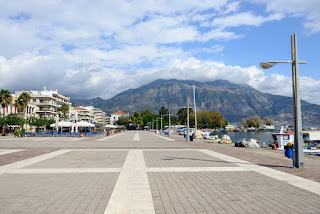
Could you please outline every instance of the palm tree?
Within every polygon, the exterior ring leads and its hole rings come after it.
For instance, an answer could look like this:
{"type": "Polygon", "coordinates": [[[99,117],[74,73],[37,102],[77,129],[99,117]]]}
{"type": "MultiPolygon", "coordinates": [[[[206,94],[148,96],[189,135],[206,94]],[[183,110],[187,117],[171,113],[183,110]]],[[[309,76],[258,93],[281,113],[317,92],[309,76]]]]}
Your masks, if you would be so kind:
{"type": "Polygon", "coordinates": [[[61,104],[60,108],[58,110],[63,113],[64,118],[66,118],[66,114],[69,113],[70,106],[69,105],[64,103],[65,104],[61,104]]]}
{"type": "Polygon", "coordinates": [[[30,97],[31,98],[29,93],[28,92],[24,92],[21,94],[20,95],[15,102],[15,106],[18,110],[19,115],[20,115],[21,118],[22,116],[22,114],[25,110],[29,101],[30,101],[30,97]]]}
{"type": "MultiPolygon", "coordinates": [[[[3,88],[0,92],[0,101],[2,108],[2,116],[4,119],[5,115],[5,110],[12,101],[12,96],[9,90],[4,90],[3,88]]],[[[2,132],[4,135],[5,131],[5,124],[1,127],[3,128],[2,132]]]]}

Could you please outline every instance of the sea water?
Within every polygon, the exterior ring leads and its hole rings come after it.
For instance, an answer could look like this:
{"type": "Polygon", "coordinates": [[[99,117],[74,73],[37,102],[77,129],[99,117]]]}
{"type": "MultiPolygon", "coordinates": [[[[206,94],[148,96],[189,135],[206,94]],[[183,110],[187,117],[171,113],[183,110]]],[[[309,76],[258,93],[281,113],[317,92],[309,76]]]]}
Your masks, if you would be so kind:
{"type": "Polygon", "coordinates": [[[274,142],[271,134],[275,132],[226,132],[228,133],[224,133],[221,135],[225,134],[229,135],[233,143],[234,142],[238,142],[238,140],[240,140],[244,138],[250,139],[253,138],[258,140],[260,144],[266,143],[264,144],[266,145],[270,144],[274,142]]]}

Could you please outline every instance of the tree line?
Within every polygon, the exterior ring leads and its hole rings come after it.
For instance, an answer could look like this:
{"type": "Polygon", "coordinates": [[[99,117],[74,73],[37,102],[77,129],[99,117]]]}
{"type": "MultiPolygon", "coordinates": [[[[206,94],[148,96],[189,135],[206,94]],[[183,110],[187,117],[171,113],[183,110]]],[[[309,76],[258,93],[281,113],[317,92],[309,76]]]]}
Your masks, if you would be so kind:
{"type": "Polygon", "coordinates": [[[274,121],[271,119],[267,117],[263,117],[265,118],[262,120],[261,120],[259,115],[255,115],[249,118],[243,119],[242,120],[242,125],[246,126],[247,127],[253,127],[257,128],[260,127],[261,124],[270,125],[274,125],[274,121]]]}
{"type": "MultiPolygon", "coordinates": [[[[164,106],[162,106],[157,113],[153,113],[148,109],[140,112],[136,112],[130,116],[121,116],[116,123],[119,125],[123,125],[128,127],[131,123],[137,125],[141,128],[147,126],[157,128],[155,127],[161,128],[161,116],[162,118],[162,128],[165,126],[169,126],[169,116],[170,118],[170,125],[187,125],[187,107],[181,108],[178,110],[177,115],[169,114],[169,109],[164,106]]],[[[225,127],[228,123],[224,118],[222,114],[215,112],[203,111],[205,112],[197,112],[197,127],[202,128],[210,128],[225,127]]],[[[195,114],[192,108],[189,108],[189,121],[190,127],[195,127],[195,114]]]]}

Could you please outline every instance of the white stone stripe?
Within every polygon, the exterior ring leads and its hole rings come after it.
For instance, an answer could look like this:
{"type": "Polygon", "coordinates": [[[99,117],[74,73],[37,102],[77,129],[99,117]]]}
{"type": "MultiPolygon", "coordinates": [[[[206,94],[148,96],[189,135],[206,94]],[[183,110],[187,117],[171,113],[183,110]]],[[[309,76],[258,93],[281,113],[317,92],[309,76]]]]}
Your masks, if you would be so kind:
{"type": "Polygon", "coordinates": [[[87,148],[89,149],[70,149],[68,150],[75,151],[83,151],[94,152],[101,151],[106,152],[111,151],[109,152],[116,151],[129,151],[129,149],[93,149],[87,148]]]}
{"type": "Polygon", "coordinates": [[[116,134],[109,136],[96,140],[94,141],[102,141],[109,140],[110,139],[121,135],[125,133],[123,132],[124,133],[116,134]]]}
{"type": "Polygon", "coordinates": [[[34,164],[39,162],[45,160],[52,158],[59,155],[64,154],[72,150],[59,150],[54,152],[53,152],[35,157],[20,161],[6,165],[0,167],[0,173],[5,173],[11,170],[25,167],[26,166],[34,164]]]}
{"type": "Polygon", "coordinates": [[[70,140],[71,141],[78,141],[83,140],[88,138],[82,137],[82,138],[78,138],[70,140]]]}
{"type": "Polygon", "coordinates": [[[134,137],[133,140],[134,141],[140,141],[140,136],[138,132],[136,132],[134,137]]]}
{"type": "Polygon", "coordinates": [[[161,168],[147,168],[146,172],[201,172],[205,171],[208,172],[227,171],[249,171],[249,170],[242,167],[165,167],[161,168]]]}
{"type": "Polygon", "coordinates": [[[262,174],[273,178],[290,184],[317,194],[320,195],[320,183],[290,174],[266,167],[258,165],[257,164],[246,161],[229,156],[219,153],[203,149],[201,149],[197,151],[199,151],[217,158],[236,164],[248,170],[257,172],[262,174]]]}
{"type": "MultiPolygon", "coordinates": [[[[160,139],[158,140],[138,140],[141,142],[162,142],[164,141],[160,139]]],[[[134,140],[109,140],[107,141],[114,142],[131,142],[134,140]]]]}
{"type": "Polygon", "coordinates": [[[141,213],[155,214],[153,201],[147,173],[145,167],[145,163],[143,154],[143,150],[130,150],[126,159],[123,167],[121,171],[117,182],[106,209],[104,213],[107,214],[118,214],[141,213]]]}
{"type": "Polygon", "coordinates": [[[120,172],[121,170],[121,168],[51,168],[41,169],[35,168],[37,169],[13,169],[8,172],[11,173],[30,173],[34,174],[41,173],[99,173],[116,172],[120,172]]]}
{"type": "Polygon", "coordinates": [[[0,149],[0,155],[1,155],[17,152],[25,150],[23,149],[8,149],[10,150],[4,149],[0,149]]]}
{"type": "Polygon", "coordinates": [[[168,137],[166,137],[156,134],[150,132],[150,134],[151,134],[160,138],[164,139],[168,141],[177,141],[168,137]]]}

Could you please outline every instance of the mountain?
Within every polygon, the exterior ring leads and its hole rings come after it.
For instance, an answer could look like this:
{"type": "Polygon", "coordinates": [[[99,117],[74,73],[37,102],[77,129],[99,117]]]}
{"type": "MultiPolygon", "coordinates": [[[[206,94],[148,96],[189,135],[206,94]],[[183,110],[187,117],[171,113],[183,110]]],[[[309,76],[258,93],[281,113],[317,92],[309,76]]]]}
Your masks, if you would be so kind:
{"type": "MultiPolygon", "coordinates": [[[[279,121],[292,121],[292,98],[288,97],[263,93],[245,84],[236,84],[223,80],[219,80],[203,83],[190,80],[175,80],[177,79],[165,80],[160,79],[135,89],[131,89],[124,91],[117,95],[107,100],[105,100],[99,97],[87,100],[71,100],[78,105],[93,105],[104,110],[108,114],[120,110],[131,113],[135,111],[141,112],[147,108],[156,113],[162,105],[171,109],[173,113],[177,113],[178,109],[187,105],[187,97],[189,97],[191,108],[193,105],[193,90],[192,86],[196,85],[196,94],[197,112],[203,109],[222,113],[228,121],[233,122],[239,121],[243,118],[250,117],[257,114],[262,118],[267,116],[279,121]]],[[[320,106],[301,101],[303,115],[303,123],[320,124],[320,106]]]]}

